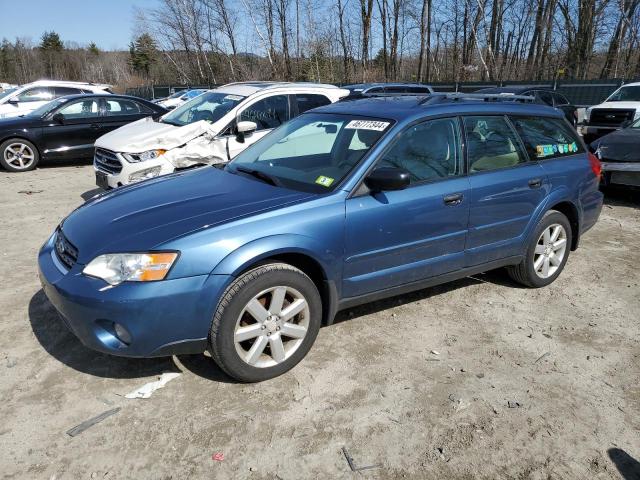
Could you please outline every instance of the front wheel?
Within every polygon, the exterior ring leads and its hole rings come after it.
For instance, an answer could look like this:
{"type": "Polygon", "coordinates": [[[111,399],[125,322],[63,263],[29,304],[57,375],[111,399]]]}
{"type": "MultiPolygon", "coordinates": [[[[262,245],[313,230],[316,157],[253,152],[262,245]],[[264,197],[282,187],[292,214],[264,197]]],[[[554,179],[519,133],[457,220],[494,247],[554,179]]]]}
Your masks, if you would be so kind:
{"type": "Polygon", "coordinates": [[[24,139],[18,138],[7,140],[0,145],[0,163],[6,170],[14,172],[20,172],[32,170],[35,168],[39,160],[39,153],[36,147],[30,142],[24,139]]]}
{"type": "Polygon", "coordinates": [[[209,337],[209,346],[213,358],[223,371],[235,379],[246,382],[258,382],[281,375],[295,366],[307,354],[314,342],[320,327],[322,315],[322,306],[320,296],[314,282],[299,269],[285,263],[272,263],[257,267],[240,276],[224,293],[214,316],[209,337]]]}
{"type": "Polygon", "coordinates": [[[526,286],[537,288],[548,285],[556,279],[564,268],[568,258],[572,241],[572,231],[567,217],[558,211],[548,211],[540,221],[536,229],[526,252],[524,260],[520,264],[508,268],[509,275],[516,281],[526,286]]]}

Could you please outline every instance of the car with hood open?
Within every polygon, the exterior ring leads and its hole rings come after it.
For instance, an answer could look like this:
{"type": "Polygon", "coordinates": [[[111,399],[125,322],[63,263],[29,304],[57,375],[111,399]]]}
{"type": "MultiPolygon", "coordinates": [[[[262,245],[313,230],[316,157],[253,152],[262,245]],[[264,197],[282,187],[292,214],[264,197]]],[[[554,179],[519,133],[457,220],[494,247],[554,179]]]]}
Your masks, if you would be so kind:
{"type": "Polygon", "coordinates": [[[105,189],[118,187],[196,165],[226,163],[247,147],[288,120],[308,110],[335,102],[348,95],[350,91],[331,85],[304,83],[269,82],[241,82],[230,84],[208,91],[185,103],[158,120],[150,118],[135,122],[101,137],[96,141],[94,163],[97,185],[105,189]]]}
{"type": "Polygon", "coordinates": [[[590,149],[601,160],[603,173],[602,186],[616,185],[630,187],[640,187],[640,118],[634,122],[620,129],[601,137],[590,144],[590,149]]]}
{"type": "MultiPolygon", "coordinates": [[[[381,97],[334,103],[297,116],[239,154],[223,168],[206,167],[187,170],[116,189],[93,198],[66,217],[41,247],[38,260],[42,289],[69,328],[87,347],[118,356],[147,357],[209,352],[216,363],[231,376],[242,381],[261,381],[289,371],[309,352],[322,324],[330,324],[341,309],[502,267],[520,284],[535,288],[549,285],[558,277],[583,234],[596,223],[602,207],[599,164],[561,113],[550,107],[497,96],[435,94],[425,97],[381,97]]],[[[411,335],[402,327],[393,334],[411,335]]]]}

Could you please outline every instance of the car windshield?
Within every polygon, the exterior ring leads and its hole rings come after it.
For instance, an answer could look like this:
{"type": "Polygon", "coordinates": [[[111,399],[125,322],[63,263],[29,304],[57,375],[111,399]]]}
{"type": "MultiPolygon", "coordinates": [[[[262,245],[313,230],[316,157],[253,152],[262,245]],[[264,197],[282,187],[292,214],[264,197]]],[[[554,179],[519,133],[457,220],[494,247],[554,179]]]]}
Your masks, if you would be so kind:
{"type": "Polygon", "coordinates": [[[635,86],[630,86],[622,87],[615,92],[606,100],[607,102],[636,101],[640,101],[640,84],[635,86]]]}
{"type": "Polygon", "coordinates": [[[246,97],[236,95],[212,91],[198,96],[182,105],[163,117],[162,122],[178,126],[183,126],[197,121],[204,120],[210,123],[214,123],[220,119],[242,101],[246,97]]]}
{"type": "Polygon", "coordinates": [[[7,97],[9,95],[17,90],[17,88],[12,88],[10,89],[5,90],[2,92],[0,92],[0,99],[7,97]]]}
{"type": "Polygon", "coordinates": [[[69,100],[66,98],[62,97],[53,100],[30,112],[25,115],[26,116],[36,118],[41,118],[47,115],[61,105],[69,100]]]}
{"type": "Polygon", "coordinates": [[[250,175],[260,180],[280,186],[313,193],[325,193],[335,189],[391,126],[392,121],[346,115],[315,113],[310,113],[299,116],[278,128],[271,133],[242,152],[225,168],[232,173],[250,175]]]}
{"type": "Polygon", "coordinates": [[[191,99],[201,94],[207,90],[190,90],[182,95],[180,98],[184,100],[189,99],[191,99]]]}
{"type": "Polygon", "coordinates": [[[177,91],[171,95],[166,98],[168,99],[178,98],[185,94],[185,90],[180,90],[178,91],[177,91]]]}

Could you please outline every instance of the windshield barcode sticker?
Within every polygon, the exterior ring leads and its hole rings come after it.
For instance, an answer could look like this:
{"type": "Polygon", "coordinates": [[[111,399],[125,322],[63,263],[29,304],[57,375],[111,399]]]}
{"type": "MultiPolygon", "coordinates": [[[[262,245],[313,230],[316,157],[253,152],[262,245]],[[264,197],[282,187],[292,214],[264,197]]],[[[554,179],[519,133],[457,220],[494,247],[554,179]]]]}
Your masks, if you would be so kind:
{"type": "Polygon", "coordinates": [[[378,121],[356,120],[352,120],[346,125],[345,129],[361,129],[368,130],[383,131],[389,124],[389,122],[378,121]]]}

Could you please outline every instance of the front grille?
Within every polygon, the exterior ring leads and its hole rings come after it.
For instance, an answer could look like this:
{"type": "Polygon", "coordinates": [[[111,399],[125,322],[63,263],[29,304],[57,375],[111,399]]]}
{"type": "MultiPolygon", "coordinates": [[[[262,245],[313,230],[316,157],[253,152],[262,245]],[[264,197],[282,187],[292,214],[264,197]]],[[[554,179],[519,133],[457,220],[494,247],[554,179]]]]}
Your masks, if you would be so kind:
{"type": "Polygon", "coordinates": [[[591,112],[589,122],[590,125],[617,126],[628,120],[633,120],[635,113],[635,109],[593,109],[591,112]]]}
{"type": "Polygon", "coordinates": [[[78,255],[78,251],[76,247],[67,240],[61,229],[58,229],[56,235],[54,246],[56,256],[61,263],[69,270],[72,268],[77,261],[78,255]]]}
{"type": "Polygon", "coordinates": [[[105,149],[97,148],[95,152],[94,159],[94,164],[98,170],[111,174],[115,174],[120,173],[122,169],[122,165],[120,161],[115,153],[105,149]]]}

